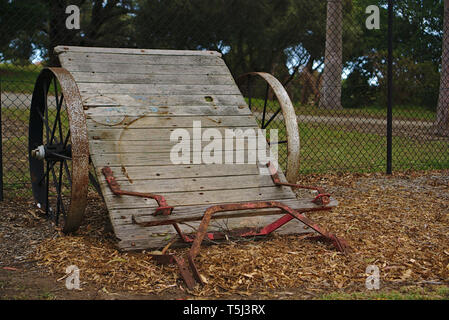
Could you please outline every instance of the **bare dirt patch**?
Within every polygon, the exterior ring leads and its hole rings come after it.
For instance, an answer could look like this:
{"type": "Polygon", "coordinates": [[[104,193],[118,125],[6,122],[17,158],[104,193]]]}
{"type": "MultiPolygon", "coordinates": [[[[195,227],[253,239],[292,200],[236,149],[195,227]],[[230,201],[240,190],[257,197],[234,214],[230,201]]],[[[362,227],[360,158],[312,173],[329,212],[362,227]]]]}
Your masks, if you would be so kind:
{"type": "MultiPolygon", "coordinates": [[[[190,293],[185,287],[174,266],[160,266],[153,263],[147,253],[121,253],[114,248],[114,236],[108,226],[107,212],[99,198],[92,193],[84,224],[77,236],[61,236],[47,221],[42,219],[27,201],[8,201],[0,205],[2,212],[0,216],[0,269],[5,266],[21,269],[16,271],[2,270],[0,274],[0,294],[11,298],[12,273],[27,278],[36,276],[36,272],[48,281],[50,297],[61,298],[107,299],[120,298],[205,298],[304,299],[319,298],[334,293],[365,292],[366,268],[370,264],[380,268],[381,288],[387,290],[414,287],[449,286],[449,170],[441,171],[396,173],[392,176],[377,174],[312,175],[304,177],[300,183],[325,186],[341,203],[333,212],[318,212],[309,214],[319,224],[347,240],[353,250],[346,256],[335,251],[331,245],[295,236],[271,236],[259,241],[230,241],[217,245],[203,246],[196,265],[207,280],[207,285],[190,293]],[[55,281],[65,275],[65,267],[75,264],[80,268],[83,291],[76,293],[65,290],[63,281],[55,281]],[[11,278],[5,280],[5,271],[11,278]]],[[[23,280],[26,286],[37,289],[45,287],[42,283],[23,280]]],[[[170,252],[182,255],[188,249],[169,249],[170,252]]],[[[38,290],[41,298],[49,297],[38,290]]]]}

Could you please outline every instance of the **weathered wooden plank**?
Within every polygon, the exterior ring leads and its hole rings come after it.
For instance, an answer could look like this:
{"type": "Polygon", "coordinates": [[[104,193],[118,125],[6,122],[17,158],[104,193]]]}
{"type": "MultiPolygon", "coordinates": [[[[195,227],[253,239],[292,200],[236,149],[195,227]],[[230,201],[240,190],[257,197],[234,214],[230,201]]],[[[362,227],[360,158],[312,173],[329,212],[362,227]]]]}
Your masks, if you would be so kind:
{"type": "Polygon", "coordinates": [[[221,57],[220,53],[215,51],[197,50],[178,50],[144,49],[116,48],[92,47],[69,46],[58,46],[54,49],[57,54],[64,52],[102,53],[123,54],[155,55],[168,55],[172,56],[193,55],[197,55],[214,56],[221,57]]]}
{"type": "MultiPolygon", "coordinates": [[[[82,93],[83,106],[87,108],[98,107],[120,107],[121,114],[132,116],[135,114],[127,114],[137,107],[141,107],[146,109],[148,113],[157,113],[170,112],[167,109],[177,106],[181,107],[203,107],[207,106],[209,108],[200,108],[200,111],[204,111],[205,115],[217,113],[222,109],[228,109],[234,112],[229,111],[228,115],[239,114],[252,114],[241,95],[152,95],[153,96],[140,95],[110,94],[105,95],[82,93]],[[235,109],[242,109],[242,111],[235,111],[235,109]],[[206,111],[208,109],[211,111],[206,111]]],[[[196,114],[202,114],[197,111],[196,114]]],[[[100,112],[105,112],[105,109],[100,112]]]]}
{"type": "Polygon", "coordinates": [[[115,129],[134,128],[192,128],[194,124],[194,121],[200,122],[202,128],[229,127],[256,127],[258,124],[253,116],[206,116],[188,117],[184,116],[174,117],[150,117],[146,116],[138,117],[110,116],[100,116],[94,117],[90,116],[87,120],[87,126],[91,129],[111,128],[115,129]]]}
{"type": "MultiPolygon", "coordinates": [[[[165,141],[169,141],[172,134],[175,138],[180,135],[174,130],[181,129],[189,134],[191,140],[201,140],[203,132],[202,127],[192,128],[179,128],[175,129],[155,128],[130,128],[119,130],[112,128],[92,128],[88,127],[88,133],[89,139],[96,140],[130,141],[149,140],[158,140],[162,139],[165,141]]],[[[256,136],[258,132],[259,128],[254,126],[247,127],[242,127],[224,128],[220,127],[214,128],[214,133],[220,134],[222,138],[232,138],[234,133],[236,138],[242,138],[247,137],[251,139],[251,141],[256,141],[256,136]]]]}
{"type": "MultiPolygon", "coordinates": [[[[289,187],[261,187],[259,188],[235,189],[223,191],[222,190],[185,192],[171,193],[161,193],[166,199],[168,204],[174,206],[182,206],[212,204],[217,204],[225,202],[241,202],[252,201],[275,200],[290,199],[294,197],[289,187]]],[[[148,199],[132,196],[122,196],[104,195],[108,209],[143,208],[154,207],[156,202],[152,199],[148,199]]],[[[104,188],[101,189],[105,192],[104,188]]]]}
{"type": "MultiPolygon", "coordinates": [[[[152,179],[158,179],[162,180],[178,178],[192,178],[228,176],[247,175],[259,174],[259,170],[256,165],[244,164],[237,165],[233,164],[214,164],[206,165],[182,165],[160,166],[133,166],[135,167],[110,166],[117,181],[134,181],[152,179]]],[[[97,170],[97,174],[101,177],[101,166],[97,170]]]]}
{"type": "MultiPolygon", "coordinates": [[[[145,153],[159,153],[170,152],[172,149],[178,142],[174,141],[143,140],[144,141],[106,141],[90,140],[90,155],[99,154],[145,153]]],[[[223,139],[223,145],[233,142],[233,146],[232,150],[244,150],[248,149],[248,140],[246,139],[231,140],[223,139]]],[[[209,141],[201,141],[201,150],[210,143],[209,141]]]]}
{"type": "Polygon", "coordinates": [[[171,84],[175,85],[179,84],[188,85],[201,85],[205,84],[214,85],[235,85],[234,79],[229,75],[198,74],[192,75],[185,75],[181,76],[177,75],[166,75],[144,74],[133,74],[111,73],[80,72],[79,72],[71,72],[74,78],[77,83],[113,83],[144,84],[171,84]]]}
{"type": "MultiPolygon", "coordinates": [[[[225,150],[213,157],[215,154],[203,151],[202,153],[192,151],[188,153],[186,152],[187,155],[181,155],[174,153],[172,156],[170,152],[156,153],[140,153],[100,154],[92,154],[91,158],[95,166],[124,166],[129,167],[133,166],[152,165],[160,166],[165,165],[179,164],[181,162],[184,164],[196,164],[196,161],[200,161],[204,163],[212,162],[217,164],[233,162],[235,164],[249,164],[258,165],[258,150],[250,149],[246,150],[227,151],[225,150]],[[184,161],[189,161],[189,163],[184,163],[184,161]],[[205,161],[210,158],[212,160],[205,161]]],[[[267,162],[267,159],[260,159],[260,162],[264,161],[267,162]]]]}
{"type": "MultiPolygon", "coordinates": [[[[121,189],[134,192],[153,193],[160,194],[158,193],[173,192],[197,191],[222,190],[226,190],[238,188],[247,188],[268,187],[274,185],[271,176],[267,175],[241,175],[239,176],[216,177],[196,178],[183,178],[164,180],[139,180],[131,182],[129,181],[123,181],[120,183],[121,189]]],[[[100,184],[104,185],[105,194],[109,195],[113,194],[104,179],[100,179],[100,184]]]]}
{"type": "MultiPolygon", "coordinates": [[[[141,228],[132,222],[132,217],[134,216],[137,222],[150,223],[159,223],[168,224],[182,222],[196,221],[201,220],[205,212],[211,205],[202,205],[200,206],[193,206],[175,207],[171,215],[169,216],[153,216],[152,213],[155,208],[123,209],[117,209],[111,210],[111,220],[115,226],[119,226],[124,230],[128,230],[136,227],[141,228]]],[[[230,211],[217,213],[212,216],[212,219],[219,219],[243,217],[249,217],[269,215],[278,215],[283,213],[283,211],[277,208],[267,208],[269,209],[253,210],[230,211]]],[[[305,199],[285,199],[278,201],[288,206],[293,209],[300,211],[310,210],[319,207],[312,202],[313,198],[309,198],[305,199]]],[[[331,201],[327,207],[332,208],[336,207],[338,203],[335,199],[331,199],[331,201]]]]}
{"type": "Polygon", "coordinates": [[[195,65],[212,66],[217,65],[221,66],[226,64],[224,62],[219,56],[209,55],[158,55],[154,54],[148,55],[116,53],[97,53],[75,52],[67,51],[59,54],[59,59],[64,61],[65,63],[70,62],[83,64],[87,62],[90,63],[119,63],[145,65],[195,65]]]}
{"type": "Polygon", "coordinates": [[[223,95],[239,95],[240,92],[236,85],[185,85],[181,84],[177,85],[167,84],[125,84],[103,83],[77,83],[81,94],[83,93],[104,94],[126,94],[149,95],[212,95],[216,94],[223,95]]]}
{"type": "MultiPolygon", "coordinates": [[[[124,189],[137,191],[162,193],[170,205],[176,206],[174,217],[180,221],[184,220],[197,227],[198,222],[190,222],[201,218],[206,207],[220,203],[270,200],[293,201],[295,196],[290,187],[274,187],[270,177],[259,175],[257,165],[240,164],[224,165],[172,165],[168,154],[175,142],[168,142],[170,133],[177,128],[193,128],[193,119],[202,121],[202,128],[217,128],[222,131],[226,128],[257,129],[257,125],[237,87],[219,53],[213,52],[95,48],[61,47],[56,48],[63,66],[73,73],[81,91],[87,116],[92,156],[111,217],[112,223],[117,236],[122,239],[118,247],[127,250],[143,249],[167,243],[166,237],[153,237],[156,231],[160,232],[166,227],[143,228],[130,224],[131,214],[137,214],[142,219],[165,219],[151,216],[150,210],[156,207],[155,200],[125,196],[119,197],[112,195],[100,172],[102,165],[111,165],[115,175],[124,189]],[[244,118],[235,117],[238,115],[248,116],[244,118]],[[143,148],[155,148],[149,151],[143,148]],[[104,138],[113,140],[96,140],[104,138]]],[[[253,212],[234,212],[217,215],[216,218],[243,217],[230,219],[232,226],[250,226],[258,223],[264,225],[278,218],[270,216],[255,217],[253,212]]],[[[234,157],[237,150],[256,152],[249,144],[243,144],[228,152],[234,157]]],[[[276,210],[266,210],[255,214],[274,214],[276,210]]],[[[175,231],[168,226],[167,232],[173,235],[175,231]]]]}
{"type": "Polygon", "coordinates": [[[71,72],[85,72],[108,73],[140,74],[167,74],[183,76],[182,75],[206,74],[221,75],[230,75],[229,71],[225,65],[221,66],[216,65],[212,66],[184,65],[138,65],[134,64],[112,63],[104,64],[92,62],[87,62],[82,64],[72,61],[66,61],[60,64],[71,72]]]}

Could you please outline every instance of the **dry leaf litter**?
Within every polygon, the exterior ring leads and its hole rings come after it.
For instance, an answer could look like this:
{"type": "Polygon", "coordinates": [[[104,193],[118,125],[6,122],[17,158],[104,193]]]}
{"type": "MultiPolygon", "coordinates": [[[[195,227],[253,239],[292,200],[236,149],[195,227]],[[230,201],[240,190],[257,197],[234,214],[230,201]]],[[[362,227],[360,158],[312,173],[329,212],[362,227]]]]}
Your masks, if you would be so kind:
{"type": "MultiPolygon", "coordinates": [[[[346,239],[352,250],[348,255],[336,252],[332,245],[293,235],[285,236],[273,235],[259,241],[230,241],[217,245],[203,246],[197,259],[197,265],[207,283],[204,287],[198,287],[190,293],[198,297],[235,295],[250,296],[254,294],[269,296],[275,290],[301,287],[310,292],[315,291],[321,292],[350,289],[363,290],[367,276],[365,272],[368,265],[376,265],[380,268],[381,284],[447,283],[449,276],[449,171],[440,171],[397,173],[389,177],[380,173],[368,174],[311,175],[303,177],[301,183],[323,186],[339,201],[339,206],[331,212],[321,212],[309,213],[310,217],[326,229],[346,239]]],[[[57,277],[64,277],[66,266],[75,265],[80,268],[82,281],[111,291],[120,290],[147,293],[159,293],[172,288],[188,291],[179,275],[176,266],[161,266],[152,261],[148,253],[125,253],[115,250],[113,236],[103,228],[107,214],[104,208],[96,208],[98,200],[92,195],[87,213],[88,218],[77,236],[60,236],[43,241],[38,248],[34,258],[57,277]]],[[[168,249],[168,252],[183,256],[187,253],[187,249],[168,249]]]]}

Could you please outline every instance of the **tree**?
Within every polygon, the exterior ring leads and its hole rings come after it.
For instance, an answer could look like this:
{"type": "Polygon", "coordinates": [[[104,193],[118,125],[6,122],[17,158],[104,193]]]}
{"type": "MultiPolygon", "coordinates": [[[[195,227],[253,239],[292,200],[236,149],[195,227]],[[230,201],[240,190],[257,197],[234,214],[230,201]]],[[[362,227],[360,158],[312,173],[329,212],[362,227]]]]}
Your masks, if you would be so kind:
{"type": "Polygon", "coordinates": [[[449,136],[449,0],[444,0],[444,11],[443,34],[442,57],[441,75],[440,82],[440,86],[439,95],[436,118],[435,125],[435,134],[442,136],[449,136]]]}
{"type": "Polygon", "coordinates": [[[29,60],[38,46],[37,44],[41,39],[41,31],[45,26],[45,21],[46,9],[40,3],[36,4],[25,0],[0,0],[0,27],[2,31],[0,39],[0,60],[11,62],[18,64],[29,64],[29,60]]]}
{"type": "Polygon", "coordinates": [[[107,1],[99,0],[43,0],[49,9],[48,18],[49,22],[48,33],[48,40],[46,44],[47,52],[51,66],[59,63],[57,58],[53,52],[53,48],[58,45],[100,46],[121,47],[129,47],[135,44],[132,38],[132,23],[130,14],[133,10],[134,6],[134,0],[111,0],[107,1]],[[67,30],[65,23],[67,16],[65,12],[67,6],[72,4],[76,5],[80,8],[81,14],[81,30],[67,30]]]}
{"type": "Polygon", "coordinates": [[[326,41],[324,63],[324,72],[323,70],[321,93],[319,105],[321,108],[334,109],[341,108],[341,77],[343,68],[342,53],[342,49],[343,45],[342,40],[343,21],[342,0],[328,0],[327,4],[326,37],[326,41]]]}
{"type": "Polygon", "coordinates": [[[53,51],[54,47],[58,45],[102,46],[125,47],[135,46],[133,34],[133,18],[132,14],[136,0],[40,0],[36,1],[22,0],[0,0],[0,26],[3,31],[0,41],[0,58],[11,62],[27,64],[37,51],[53,66],[58,65],[58,60],[53,51]],[[66,25],[66,8],[70,5],[77,5],[81,12],[81,30],[67,30],[66,25]]]}
{"type": "Polygon", "coordinates": [[[309,59],[313,62],[322,58],[324,51],[324,27],[321,22],[325,15],[325,8],[322,1],[313,4],[305,0],[281,0],[273,1],[269,0],[251,1],[229,0],[181,0],[149,1],[139,0],[136,15],[136,34],[138,47],[180,49],[205,49],[221,51],[227,64],[234,76],[251,71],[264,71],[273,73],[281,79],[288,79],[289,72],[287,62],[293,69],[307,63],[309,59]]]}

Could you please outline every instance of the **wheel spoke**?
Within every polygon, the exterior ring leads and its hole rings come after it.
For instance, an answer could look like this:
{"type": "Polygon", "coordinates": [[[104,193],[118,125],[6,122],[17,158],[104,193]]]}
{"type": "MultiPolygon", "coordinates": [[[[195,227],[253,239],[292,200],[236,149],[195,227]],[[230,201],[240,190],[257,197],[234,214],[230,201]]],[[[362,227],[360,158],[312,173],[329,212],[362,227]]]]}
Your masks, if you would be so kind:
{"type": "Polygon", "coordinates": [[[64,162],[64,166],[65,170],[69,183],[70,187],[72,186],[72,181],[70,171],[67,164],[67,161],[62,161],[64,162]]]}
{"type": "Polygon", "coordinates": [[[57,120],[60,114],[60,107],[58,99],[58,94],[56,77],[53,78],[53,83],[55,92],[55,96],[57,112],[55,120],[51,137],[50,144],[53,143],[54,136],[56,129],[57,123],[56,118],[57,120]]]}
{"type": "MultiPolygon", "coordinates": [[[[50,171],[51,171],[53,179],[52,178],[53,184],[54,188],[55,187],[57,193],[59,188],[58,184],[56,174],[54,170],[54,166],[52,167],[50,171]]],[[[55,219],[56,218],[57,218],[58,212],[57,212],[53,214],[55,219]],[[55,215],[56,213],[56,216],[55,215]]]]}
{"type": "Polygon", "coordinates": [[[247,87],[248,95],[248,102],[249,108],[251,111],[252,103],[251,86],[251,75],[248,75],[247,87]]]}
{"type": "Polygon", "coordinates": [[[63,186],[62,182],[63,174],[63,162],[60,162],[59,175],[59,191],[60,207],[64,218],[65,217],[66,217],[65,209],[63,199],[63,186]]]}
{"type": "Polygon", "coordinates": [[[61,189],[62,191],[61,184],[61,180],[62,176],[61,171],[62,167],[60,166],[59,174],[60,173],[58,180],[57,195],[56,213],[55,222],[57,226],[59,223],[59,218],[61,199],[61,189]]]}
{"type": "Polygon", "coordinates": [[[49,152],[49,154],[53,155],[66,160],[73,160],[69,157],[55,152],[49,152]]]}
{"type": "Polygon", "coordinates": [[[45,202],[46,200],[45,207],[45,212],[47,217],[49,214],[49,174],[50,168],[49,162],[47,162],[46,169],[46,175],[45,173],[46,181],[46,193],[45,202]]]}
{"type": "Polygon", "coordinates": [[[46,83],[43,87],[44,93],[44,114],[46,125],[46,139],[47,143],[49,142],[50,132],[51,131],[50,128],[48,114],[48,102],[47,104],[48,88],[46,83]]]}
{"type": "Polygon", "coordinates": [[[57,193],[57,207],[55,215],[55,219],[56,225],[58,225],[59,219],[60,211],[62,211],[64,216],[65,216],[65,211],[62,203],[61,196],[61,183],[58,183],[58,181],[61,181],[61,175],[58,179],[54,169],[54,166],[51,170],[53,178],[53,183],[57,193]]]}
{"type": "Polygon", "coordinates": [[[49,125],[43,114],[42,114],[40,110],[37,110],[37,111],[43,122],[46,128],[46,132],[49,132],[50,130],[49,125]]]}
{"type": "Polygon", "coordinates": [[[263,125],[262,128],[263,129],[265,129],[274,119],[279,113],[281,110],[281,108],[279,108],[271,117],[267,122],[264,127],[263,125]]]}
{"type": "Polygon", "coordinates": [[[59,104],[58,99],[58,93],[57,84],[56,77],[54,77],[53,80],[55,90],[55,94],[56,106],[60,105],[59,104]]]}
{"type": "Polygon", "coordinates": [[[273,144],[285,144],[289,142],[286,140],[281,141],[272,143],[273,144]]]}
{"type": "Polygon", "coordinates": [[[63,193],[62,187],[63,189],[62,176],[63,178],[63,173],[62,168],[63,170],[62,163],[61,161],[60,172],[60,178],[59,182],[60,188],[60,194],[61,192],[60,198],[61,208],[64,219],[66,216],[65,206],[64,205],[62,191],[63,193]]]}
{"type": "Polygon", "coordinates": [[[61,95],[60,103],[58,107],[59,113],[59,115],[57,119],[58,121],[59,127],[59,131],[60,141],[63,141],[63,131],[61,119],[61,114],[62,104],[65,96],[61,95]]]}
{"type": "MultiPolygon", "coordinates": [[[[64,138],[64,134],[62,132],[63,130],[62,125],[61,116],[60,114],[58,119],[59,125],[59,137],[61,140],[61,142],[64,138]]],[[[63,109],[62,108],[62,103],[64,100],[64,95],[61,95],[60,105],[59,106],[59,110],[63,109]]]]}
{"type": "Polygon", "coordinates": [[[57,162],[52,162],[49,166],[49,162],[47,162],[47,168],[45,172],[43,174],[38,182],[39,186],[40,185],[49,172],[49,168],[51,170],[54,166],[56,163],[57,162]]]}
{"type": "Polygon", "coordinates": [[[63,137],[61,123],[60,118],[62,105],[63,99],[63,95],[61,95],[61,98],[58,102],[58,93],[57,89],[56,78],[53,79],[55,79],[54,83],[55,89],[55,93],[56,105],[57,109],[55,121],[53,125],[53,130],[51,131],[51,135],[50,144],[52,144],[54,139],[59,144],[59,140],[55,137],[55,133],[58,123],[59,125],[59,133],[61,141],[62,141],[63,137]]]}
{"type": "Polygon", "coordinates": [[[69,129],[66,137],[64,143],[63,148],[65,149],[69,140],[71,134],[70,129],[69,129]]]}
{"type": "Polygon", "coordinates": [[[269,84],[267,83],[266,87],[265,98],[263,111],[262,120],[262,128],[264,128],[265,122],[266,109],[267,105],[269,89],[269,84]]]}

